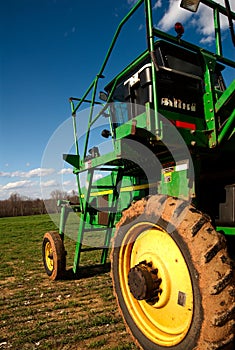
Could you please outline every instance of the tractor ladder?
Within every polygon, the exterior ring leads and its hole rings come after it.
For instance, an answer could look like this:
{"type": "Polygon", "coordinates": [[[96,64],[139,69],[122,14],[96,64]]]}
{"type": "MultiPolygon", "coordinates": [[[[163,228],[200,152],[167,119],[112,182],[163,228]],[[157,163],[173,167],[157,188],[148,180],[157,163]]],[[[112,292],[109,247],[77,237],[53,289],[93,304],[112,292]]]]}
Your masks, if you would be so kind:
{"type": "Polygon", "coordinates": [[[99,250],[101,251],[101,256],[100,261],[101,265],[105,265],[106,263],[114,226],[115,218],[118,208],[118,201],[122,178],[123,176],[123,171],[122,167],[109,167],[101,166],[103,167],[89,169],[87,173],[86,186],[80,190],[82,193],[80,201],[82,201],[80,221],[76,245],[73,268],[74,273],[77,274],[81,257],[81,253],[99,250]],[[98,178],[95,176],[98,171],[99,175],[103,173],[105,178],[109,172],[110,174],[111,183],[106,184],[104,178],[101,184],[95,180],[98,178]],[[102,245],[97,245],[96,240],[96,234],[98,235],[101,234],[103,243],[102,245]],[[87,242],[87,236],[89,237],[87,242]]]}

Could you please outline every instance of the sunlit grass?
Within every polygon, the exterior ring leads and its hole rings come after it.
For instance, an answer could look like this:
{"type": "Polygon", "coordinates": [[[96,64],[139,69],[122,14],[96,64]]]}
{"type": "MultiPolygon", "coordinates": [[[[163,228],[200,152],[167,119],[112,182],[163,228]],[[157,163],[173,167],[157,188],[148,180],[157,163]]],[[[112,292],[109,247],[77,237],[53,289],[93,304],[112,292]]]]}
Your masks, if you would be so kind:
{"type": "MultiPolygon", "coordinates": [[[[116,350],[137,349],[126,332],[125,327],[117,309],[116,302],[113,295],[111,280],[109,272],[80,279],[69,279],[62,281],[50,281],[44,270],[41,253],[43,236],[46,231],[58,230],[48,214],[28,217],[0,218],[0,262],[0,339],[1,349],[63,349],[66,345],[66,349],[108,349],[116,350]]],[[[68,253],[67,260],[68,268],[72,267],[75,247],[75,240],[66,235],[65,240],[66,249],[68,253]]],[[[82,265],[91,264],[99,259],[100,252],[90,252],[87,256],[84,252],[82,259],[82,265]]],[[[74,226],[75,231],[78,229],[74,226]]]]}

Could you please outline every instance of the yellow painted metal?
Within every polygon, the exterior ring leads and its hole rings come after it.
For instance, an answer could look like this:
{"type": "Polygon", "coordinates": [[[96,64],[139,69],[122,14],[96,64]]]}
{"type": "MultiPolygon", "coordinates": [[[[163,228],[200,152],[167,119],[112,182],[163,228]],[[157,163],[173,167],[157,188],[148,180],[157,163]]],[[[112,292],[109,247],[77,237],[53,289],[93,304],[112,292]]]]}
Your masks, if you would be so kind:
{"type": "MultiPolygon", "coordinates": [[[[149,188],[153,188],[157,186],[157,183],[152,183],[150,184],[137,185],[122,187],[120,190],[120,192],[131,192],[140,190],[149,188]]],[[[91,196],[94,197],[106,195],[112,194],[113,192],[112,188],[111,190],[106,190],[93,192],[92,191],[91,196]]],[[[84,198],[84,195],[80,196],[83,198],[84,198]]]]}
{"type": "Polygon", "coordinates": [[[48,270],[52,271],[54,266],[53,259],[53,253],[52,248],[50,242],[47,242],[45,246],[45,258],[48,270]]]}
{"type": "Polygon", "coordinates": [[[193,314],[193,290],[190,276],[186,262],[178,246],[168,233],[159,226],[144,222],[134,225],[126,234],[123,243],[120,249],[119,260],[119,277],[122,293],[127,307],[130,313],[132,318],[142,333],[152,342],[162,346],[168,347],[173,346],[181,342],[186,335],[191,325],[193,314]],[[162,280],[160,287],[162,290],[159,301],[154,304],[149,303],[145,300],[139,301],[132,295],[128,286],[128,273],[130,269],[144,260],[148,263],[151,262],[153,267],[158,269],[158,275],[162,280]]]}

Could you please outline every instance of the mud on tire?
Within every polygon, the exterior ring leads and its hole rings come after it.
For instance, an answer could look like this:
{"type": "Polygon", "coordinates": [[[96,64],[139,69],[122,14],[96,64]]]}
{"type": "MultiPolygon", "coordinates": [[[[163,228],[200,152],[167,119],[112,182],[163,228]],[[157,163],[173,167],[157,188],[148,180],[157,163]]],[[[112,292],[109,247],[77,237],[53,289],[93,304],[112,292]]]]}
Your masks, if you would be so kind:
{"type": "MultiPolygon", "coordinates": [[[[214,229],[208,216],[203,214],[185,201],[175,198],[160,195],[156,195],[149,198],[138,201],[125,211],[118,225],[113,241],[113,246],[111,255],[112,267],[111,271],[115,295],[122,315],[129,331],[133,336],[136,343],[142,348],[148,350],[199,350],[234,349],[235,299],[234,271],[227,250],[225,237],[214,229]],[[178,246],[186,262],[191,279],[193,294],[194,311],[190,327],[183,340],[172,346],[164,346],[156,340],[154,342],[145,335],[133,320],[131,308],[127,305],[120,279],[121,273],[120,263],[122,259],[120,248],[129,230],[137,223],[145,222],[162,227],[178,246]]],[[[153,245],[158,243],[153,241],[153,245]]]]}

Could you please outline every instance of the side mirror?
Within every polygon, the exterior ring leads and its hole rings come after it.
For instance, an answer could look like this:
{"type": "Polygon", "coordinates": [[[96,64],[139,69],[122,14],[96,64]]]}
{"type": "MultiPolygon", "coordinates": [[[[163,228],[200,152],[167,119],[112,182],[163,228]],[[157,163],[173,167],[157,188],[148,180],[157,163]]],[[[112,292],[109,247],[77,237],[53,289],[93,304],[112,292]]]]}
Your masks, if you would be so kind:
{"type": "Polygon", "coordinates": [[[201,0],[182,0],[180,6],[181,7],[192,12],[196,12],[198,8],[200,1],[201,0]]]}
{"type": "Polygon", "coordinates": [[[101,100],[106,102],[108,98],[108,97],[107,93],[103,92],[102,90],[99,94],[100,101],[101,100]]]}

